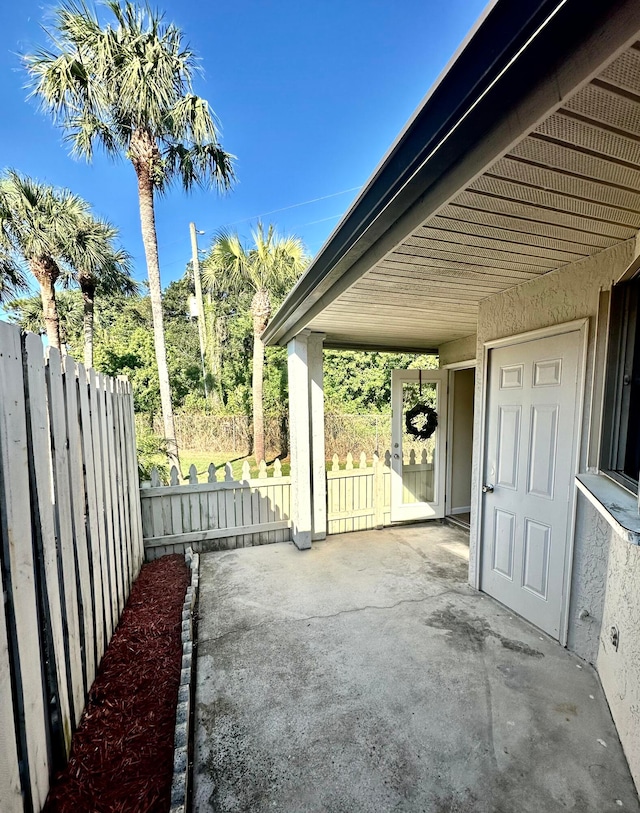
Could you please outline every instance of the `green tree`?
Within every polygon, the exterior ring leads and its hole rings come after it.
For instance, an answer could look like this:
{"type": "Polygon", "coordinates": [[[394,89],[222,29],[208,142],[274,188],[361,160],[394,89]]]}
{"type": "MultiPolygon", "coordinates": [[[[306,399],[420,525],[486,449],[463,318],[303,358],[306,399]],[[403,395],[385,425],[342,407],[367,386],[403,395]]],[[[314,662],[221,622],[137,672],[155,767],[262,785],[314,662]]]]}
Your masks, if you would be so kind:
{"type": "Polygon", "coordinates": [[[7,251],[3,249],[3,242],[0,237],[0,305],[4,305],[9,300],[28,287],[26,279],[20,266],[12,255],[12,251],[7,251]]]}
{"type": "Polygon", "coordinates": [[[253,410],[253,450],[257,461],[265,458],[264,412],[263,395],[263,376],[265,352],[262,336],[271,315],[272,305],[272,295],[280,295],[292,285],[306,267],[308,260],[306,252],[300,239],[294,236],[278,237],[272,224],[265,230],[261,222],[252,233],[253,243],[250,247],[245,247],[237,233],[222,231],[218,233],[208,254],[203,263],[203,283],[208,287],[219,284],[220,274],[228,278],[228,289],[237,290],[250,289],[253,293],[250,306],[253,328],[252,403],[253,410]]]}
{"type": "MultiPolygon", "coordinates": [[[[82,330],[82,306],[79,291],[56,291],[56,306],[58,314],[61,344],[75,357],[80,346],[82,330]]],[[[46,333],[41,296],[35,295],[6,301],[3,305],[5,311],[8,315],[8,320],[21,326],[22,330],[42,335],[46,333]]]]}
{"type": "MultiPolygon", "coordinates": [[[[239,314],[246,314],[250,303],[250,296],[246,290],[235,287],[226,270],[209,264],[205,284],[206,292],[204,298],[205,336],[205,352],[210,398],[214,410],[224,410],[228,403],[230,396],[235,395],[236,386],[241,382],[229,380],[229,374],[235,367],[234,354],[240,349],[235,347],[244,330],[236,324],[239,314]]],[[[188,280],[193,280],[193,268],[190,262],[185,273],[188,280]]]]}
{"type": "Polygon", "coordinates": [[[58,190],[22,175],[13,170],[8,170],[0,180],[0,259],[0,267],[17,268],[24,263],[38,282],[42,301],[44,322],[49,343],[52,347],[61,348],[59,318],[56,304],[55,285],[61,275],[67,256],[68,241],[79,219],[89,214],[88,204],[68,190],[58,190]]]}
{"type": "Polygon", "coordinates": [[[427,369],[437,369],[437,357],[425,355],[361,351],[327,350],[324,355],[324,383],[325,399],[327,411],[337,413],[389,413],[391,406],[391,370],[396,369],[416,368],[427,369]]]}
{"type": "Polygon", "coordinates": [[[168,452],[171,462],[179,466],[170,390],[164,334],[160,275],[154,207],[154,191],[164,192],[173,181],[179,181],[186,190],[198,185],[229,189],[233,179],[232,157],[221,148],[215,118],[207,102],[192,92],[192,77],[196,67],[195,55],[184,45],[182,32],[148,7],[138,8],[132,3],[107,0],[106,6],[114,17],[113,23],[102,24],[95,13],[82,2],[69,2],[58,9],[49,38],[51,46],[25,58],[34,93],[67,133],[74,153],[91,160],[96,144],[112,156],[124,154],[132,162],[137,178],[142,237],[146,256],[160,392],[168,452]]]}
{"type": "MultiPolygon", "coordinates": [[[[95,368],[110,375],[126,375],[131,381],[136,412],[147,414],[151,426],[155,423],[155,416],[161,412],[158,383],[158,374],[153,341],[151,306],[149,296],[117,296],[107,299],[98,297],[96,304],[95,368]]],[[[199,356],[198,328],[187,315],[187,300],[190,288],[181,280],[170,284],[164,292],[165,330],[167,338],[168,362],[172,400],[177,409],[183,407],[186,400],[192,400],[203,393],[199,356]]]]}

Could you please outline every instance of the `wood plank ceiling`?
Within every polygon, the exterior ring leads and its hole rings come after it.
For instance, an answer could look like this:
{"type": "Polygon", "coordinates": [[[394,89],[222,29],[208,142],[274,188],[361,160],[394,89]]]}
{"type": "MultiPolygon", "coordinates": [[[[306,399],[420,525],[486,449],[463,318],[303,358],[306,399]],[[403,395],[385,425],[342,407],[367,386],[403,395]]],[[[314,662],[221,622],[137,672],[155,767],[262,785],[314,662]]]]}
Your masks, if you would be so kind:
{"type": "Polygon", "coordinates": [[[635,44],[510,151],[408,237],[322,312],[307,327],[327,333],[327,343],[372,345],[437,347],[442,343],[472,334],[476,329],[478,304],[483,299],[598,252],[633,237],[640,228],[640,43],[635,44]]]}

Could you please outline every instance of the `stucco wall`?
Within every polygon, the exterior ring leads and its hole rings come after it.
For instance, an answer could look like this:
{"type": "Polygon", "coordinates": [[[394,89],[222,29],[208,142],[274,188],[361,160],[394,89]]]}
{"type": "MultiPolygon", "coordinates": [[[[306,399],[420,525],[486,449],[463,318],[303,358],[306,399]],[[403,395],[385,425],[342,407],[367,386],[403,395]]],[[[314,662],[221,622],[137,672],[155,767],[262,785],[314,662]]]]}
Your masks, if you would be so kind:
{"type": "MultiPolygon", "coordinates": [[[[636,783],[640,788],[640,550],[615,534],[611,527],[585,498],[577,498],[568,646],[577,654],[596,665],[636,783]],[[610,643],[610,629],[614,624],[620,631],[620,644],[617,653],[610,643]],[[586,610],[589,616],[580,620],[580,610],[586,610]]],[[[599,407],[605,370],[605,330],[595,339],[601,291],[609,290],[635,257],[635,241],[631,240],[588,259],[566,267],[482,302],[479,309],[477,345],[477,376],[474,436],[474,465],[472,485],[471,583],[477,583],[477,530],[474,526],[481,480],[480,473],[482,384],[484,377],[484,342],[588,317],[589,323],[580,465],[581,470],[597,463],[599,436],[597,424],[601,419],[599,407]]]]}
{"type": "Polygon", "coordinates": [[[440,367],[459,362],[474,360],[476,356],[477,340],[476,334],[475,334],[443,344],[438,348],[440,367]]]}
{"type": "Polygon", "coordinates": [[[597,663],[597,669],[636,785],[640,791],[640,549],[611,531],[610,538],[606,594],[597,663]],[[619,644],[617,652],[611,643],[610,630],[615,624],[619,632],[619,644]]]}
{"type": "Polygon", "coordinates": [[[595,666],[598,654],[599,636],[602,623],[605,598],[607,565],[612,528],[579,491],[578,494],[575,539],[579,541],[574,550],[569,625],[568,647],[595,666]],[[580,613],[589,613],[586,617],[580,618],[580,613]]]}
{"type": "MultiPolygon", "coordinates": [[[[524,333],[546,327],[588,317],[589,325],[580,465],[583,469],[587,456],[594,370],[596,321],[600,289],[609,289],[629,265],[634,255],[635,241],[630,240],[577,263],[569,265],[481,302],[479,308],[477,346],[477,376],[474,436],[474,468],[472,480],[472,519],[477,509],[479,486],[482,482],[479,467],[481,447],[482,387],[484,376],[484,342],[524,333]]],[[[575,561],[578,565],[574,574],[574,588],[578,597],[584,601],[585,590],[596,581],[605,582],[606,555],[595,548],[589,534],[580,533],[575,536],[575,561]]],[[[570,640],[580,656],[591,659],[598,646],[597,622],[576,630],[576,616],[581,608],[572,606],[570,613],[570,640]]],[[[477,530],[472,523],[470,562],[470,581],[477,584],[477,530]]],[[[587,528],[586,521],[583,517],[583,503],[578,503],[577,528],[587,528]]],[[[601,369],[597,372],[601,379],[603,373],[601,369]]]]}

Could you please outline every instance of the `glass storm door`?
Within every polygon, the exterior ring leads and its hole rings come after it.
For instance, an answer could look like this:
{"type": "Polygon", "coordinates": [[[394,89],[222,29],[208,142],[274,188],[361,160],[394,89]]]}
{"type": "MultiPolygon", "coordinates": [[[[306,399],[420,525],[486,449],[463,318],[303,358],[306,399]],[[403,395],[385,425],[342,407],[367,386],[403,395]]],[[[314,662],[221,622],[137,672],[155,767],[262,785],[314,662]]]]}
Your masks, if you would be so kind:
{"type": "Polygon", "coordinates": [[[391,521],[418,520],[444,517],[445,501],[445,460],[447,432],[446,421],[447,393],[447,370],[393,370],[392,375],[392,438],[391,461],[391,521]],[[429,434],[426,438],[418,436],[429,434]]]}

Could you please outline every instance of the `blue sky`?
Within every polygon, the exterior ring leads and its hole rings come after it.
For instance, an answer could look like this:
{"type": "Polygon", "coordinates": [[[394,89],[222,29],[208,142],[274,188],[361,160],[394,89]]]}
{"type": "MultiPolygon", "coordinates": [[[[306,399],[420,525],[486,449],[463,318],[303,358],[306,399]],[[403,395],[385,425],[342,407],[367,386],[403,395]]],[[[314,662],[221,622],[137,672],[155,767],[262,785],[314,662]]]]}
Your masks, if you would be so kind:
{"type": "MultiPolygon", "coordinates": [[[[188,226],[190,219],[207,232],[199,241],[204,249],[217,228],[230,225],[248,237],[258,214],[277,225],[280,231],[300,234],[312,254],[316,253],[483,9],[485,0],[385,0],[275,0],[222,0],[211,2],[166,0],[156,7],[183,29],[191,46],[200,57],[204,75],[196,79],[196,92],[208,99],[222,122],[224,148],[237,156],[238,185],[227,197],[200,191],[187,195],[176,188],[157,201],[157,222],[163,286],[182,275],[190,252],[188,226]]],[[[53,5],[27,0],[12,3],[2,2],[0,37],[0,168],[10,167],[53,184],[68,187],[88,200],[96,213],[111,220],[120,229],[122,242],[134,257],[137,279],[146,277],[140,232],[135,175],[129,163],[96,156],[92,165],[69,158],[60,134],[27,98],[19,56],[45,41],[40,25],[50,19],[53,5]]]]}

